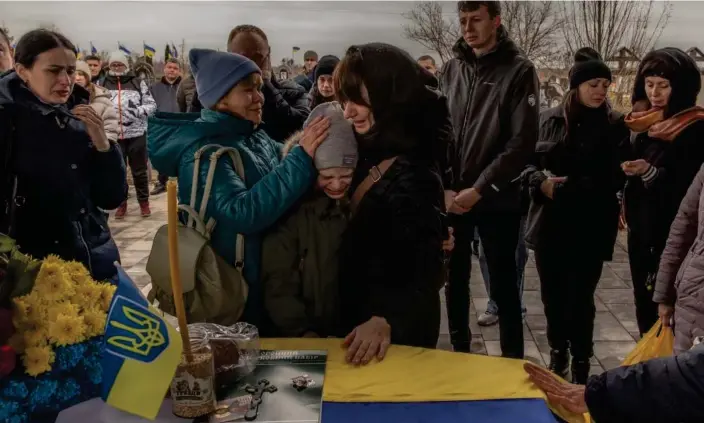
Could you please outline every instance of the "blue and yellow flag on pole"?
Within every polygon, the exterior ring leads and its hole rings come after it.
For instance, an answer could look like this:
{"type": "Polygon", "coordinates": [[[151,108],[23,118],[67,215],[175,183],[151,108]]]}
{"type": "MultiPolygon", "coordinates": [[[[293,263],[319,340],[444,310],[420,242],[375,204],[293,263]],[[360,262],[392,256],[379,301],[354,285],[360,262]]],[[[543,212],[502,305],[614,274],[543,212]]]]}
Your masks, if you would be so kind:
{"type": "Polygon", "coordinates": [[[145,44],[147,43],[143,43],[144,54],[146,57],[153,58],[156,52],[155,48],[151,47],[152,46],[145,44]]]}
{"type": "Polygon", "coordinates": [[[156,417],[181,358],[182,350],[182,342],[178,332],[161,318],[158,311],[152,307],[122,268],[118,265],[118,285],[107,318],[105,332],[105,352],[102,363],[103,369],[102,397],[105,402],[121,410],[152,420],[156,417]]]}

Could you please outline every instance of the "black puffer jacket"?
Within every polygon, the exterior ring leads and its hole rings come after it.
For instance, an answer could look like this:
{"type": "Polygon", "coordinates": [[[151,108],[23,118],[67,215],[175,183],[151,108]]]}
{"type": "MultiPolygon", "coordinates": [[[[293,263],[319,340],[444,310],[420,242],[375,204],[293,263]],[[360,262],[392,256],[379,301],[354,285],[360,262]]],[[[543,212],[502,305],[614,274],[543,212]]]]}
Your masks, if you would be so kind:
{"type": "Polygon", "coordinates": [[[440,73],[440,86],[449,103],[457,146],[455,167],[458,171],[453,188],[457,190],[474,187],[484,196],[475,208],[479,210],[505,210],[518,211],[520,207],[520,185],[518,179],[534,150],[537,137],[539,105],[539,84],[537,74],[533,65],[510,39],[502,25],[498,33],[498,43],[494,50],[478,58],[462,38],[454,46],[455,57],[445,64],[440,73]]]}
{"type": "Polygon", "coordinates": [[[435,348],[439,334],[440,314],[439,291],[443,281],[442,263],[443,259],[442,243],[447,233],[443,188],[439,168],[444,149],[440,147],[446,140],[446,123],[449,117],[444,99],[425,86],[424,72],[407,53],[392,46],[375,43],[349,49],[348,54],[363,54],[364,77],[368,89],[376,123],[372,133],[359,137],[360,161],[353,181],[352,192],[369,173],[370,169],[385,159],[396,156],[396,161],[361,201],[343,237],[340,253],[340,290],[342,323],[341,336],[375,316],[383,316],[391,325],[392,343],[435,348]]]}
{"type": "Polygon", "coordinates": [[[587,383],[585,398],[593,421],[600,423],[619,423],[628,422],[651,423],[698,423],[704,421],[704,344],[700,344],[691,350],[676,356],[651,360],[632,366],[615,368],[597,376],[592,376],[587,383]]]}
{"type": "Polygon", "coordinates": [[[619,204],[616,193],[622,189],[625,178],[620,168],[619,155],[619,145],[629,135],[621,114],[607,111],[605,107],[592,109],[573,103],[572,119],[568,126],[564,104],[541,112],[539,138],[534,156],[524,174],[524,181],[531,200],[526,227],[526,243],[531,249],[548,248],[568,248],[599,255],[602,260],[611,260],[618,227],[619,204]],[[566,182],[557,184],[552,201],[542,193],[540,186],[547,177],[548,172],[555,176],[567,178],[566,182]]]}
{"type": "MultiPolygon", "coordinates": [[[[643,159],[656,168],[655,178],[646,183],[640,176],[629,177],[624,192],[625,212],[629,230],[639,243],[653,251],[654,260],[658,260],[664,248],[670,228],[682,200],[704,160],[704,121],[696,121],[685,129],[671,142],[650,137],[647,132],[632,135],[629,142],[624,144],[623,160],[643,159]]],[[[665,116],[667,118],[694,106],[701,87],[700,75],[695,62],[685,53],[675,48],[666,48],[649,53],[641,62],[634,87],[633,104],[647,102],[644,85],[643,67],[653,60],[663,61],[673,70],[671,79],[672,91],[665,116]]]]}
{"type": "MultiPolygon", "coordinates": [[[[66,105],[50,106],[40,101],[13,71],[0,77],[0,163],[10,165],[2,167],[2,212],[11,197],[11,186],[16,180],[17,190],[12,235],[18,242],[23,252],[40,259],[52,253],[68,260],[79,260],[90,270],[92,275],[99,280],[112,278],[116,273],[114,262],[119,260],[118,250],[111,236],[105,215],[97,208],[116,209],[126,198],[127,189],[125,169],[120,149],[113,145],[108,152],[98,152],[93,146],[83,123],[72,117],[69,111],[77,104],[88,104],[89,94],[85,89],[75,85],[73,94],[66,105]],[[11,159],[6,162],[7,152],[11,152],[11,159]]],[[[2,216],[0,232],[7,232],[8,216],[2,216]]]]}

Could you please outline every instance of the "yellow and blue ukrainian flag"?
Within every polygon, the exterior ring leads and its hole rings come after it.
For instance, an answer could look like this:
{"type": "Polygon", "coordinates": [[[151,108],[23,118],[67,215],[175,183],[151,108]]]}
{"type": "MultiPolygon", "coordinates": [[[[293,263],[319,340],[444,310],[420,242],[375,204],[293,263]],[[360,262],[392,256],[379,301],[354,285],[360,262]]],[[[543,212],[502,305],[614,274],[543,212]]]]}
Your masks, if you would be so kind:
{"type": "Polygon", "coordinates": [[[321,423],[385,423],[392,422],[417,423],[588,423],[588,415],[578,415],[559,408],[550,409],[543,392],[530,382],[523,368],[524,361],[505,358],[476,355],[393,345],[384,360],[360,367],[347,364],[344,357],[345,352],[339,339],[290,339],[261,339],[261,350],[328,350],[328,357],[324,384],[321,423]]]}
{"type": "Polygon", "coordinates": [[[145,44],[147,43],[143,43],[144,55],[147,57],[152,58],[154,57],[156,52],[155,48],[151,47],[152,46],[145,44]]]}
{"type": "Polygon", "coordinates": [[[122,268],[118,265],[118,285],[107,318],[105,333],[105,351],[102,362],[103,372],[102,398],[107,403],[118,409],[153,420],[157,415],[181,358],[182,350],[182,342],[178,332],[161,318],[158,311],[152,307],[122,268]]]}

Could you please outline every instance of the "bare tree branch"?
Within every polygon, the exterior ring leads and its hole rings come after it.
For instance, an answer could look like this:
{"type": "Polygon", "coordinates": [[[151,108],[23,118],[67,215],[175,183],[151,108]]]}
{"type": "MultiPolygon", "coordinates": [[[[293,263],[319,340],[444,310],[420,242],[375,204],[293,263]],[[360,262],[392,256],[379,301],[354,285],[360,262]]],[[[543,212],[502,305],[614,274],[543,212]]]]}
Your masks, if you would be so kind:
{"type": "Polygon", "coordinates": [[[455,22],[447,19],[443,16],[441,3],[427,1],[416,3],[412,10],[402,15],[410,22],[403,25],[403,29],[404,37],[417,42],[427,49],[437,53],[442,63],[453,57],[452,48],[457,39],[459,32],[458,28],[455,22]]]}
{"type": "Polygon", "coordinates": [[[652,48],[659,38],[668,22],[671,14],[671,5],[669,1],[659,2],[654,0],[642,1],[628,1],[584,0],[582,1],[560,2],[561,27],[566,46],[570,54],[583,47],[590,47],[596,50],[606,60],[614,57],[620,48],[626,47],[639,58],[652,48]]]}
{"type": "Polygon", "coordinates": [[[560,53],[556,39],[561,30],[563,19],[555,1],[511,1],[502,3],[502,13],[501,18],[504,26],[517,46],[538,66],[545,66],[555,60],[560,53]]]}
{"type": "Polygon", "coordinates": [[[633,84],[633,67],[642,56],[652,49],[660,37],[669,20],[672,8],[669,1],[661,2],[653,0],[643,1],[627,1],[583,0],[581,1],[561,2],[562,33],[565,41],[565,46],[571,59],[577,49],[584,47],[590,47],[597,51],[608,63],[619,62],[614,74],[613,99],[617,108],[625,109],[630,106],[628,98],[633,84]],[[626,48],[632,56],[627,63],[619,54],[622,48],[626,48]]]}

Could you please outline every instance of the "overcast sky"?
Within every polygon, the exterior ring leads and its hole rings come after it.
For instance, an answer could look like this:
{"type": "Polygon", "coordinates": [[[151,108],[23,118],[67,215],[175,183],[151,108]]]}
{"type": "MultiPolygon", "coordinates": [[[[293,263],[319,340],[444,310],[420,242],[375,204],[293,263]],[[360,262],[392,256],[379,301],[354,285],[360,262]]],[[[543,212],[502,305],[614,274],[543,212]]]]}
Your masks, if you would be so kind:
{"type": "MultiPolygon", "coordinates": [[[[62,1],[0,1],[0,21],[16,36],[43,24],[54,24],[82,49],[88,49],[90,40],[100,50],[115,50],[119,41],[135,52],[141,50],[143,40],[157,49],[157,56],[162,58],[164,43],[172,41],[178,45],[184,38],[188,47],[225,48],[227,35],[232,27],[246,23],[260,26],[267,34],[271,44],[274,63],[278,63],[282,57],[291,55],[292,46],[299,46],[302,50],[296,59],[301,60],[302,52],[311,48],[321,54],[342,54],[350,44],[378,41],[394,44],[406,49],[414,56],[428,53],[419,45],[402,37],[403,13],[412,8],[413,2],[307,2],[241,1],[217,2],[200,1],[180,2],[156,1],[113,2],[103,1],[76,2],[62,1]]],[[[696,45],[704,50],[704,2],[675,2],[671,19],[658,44],[686,48],[696,45]]],[[[447,16],[454,17],[453,3],[444,3],[447,16]]]]}

